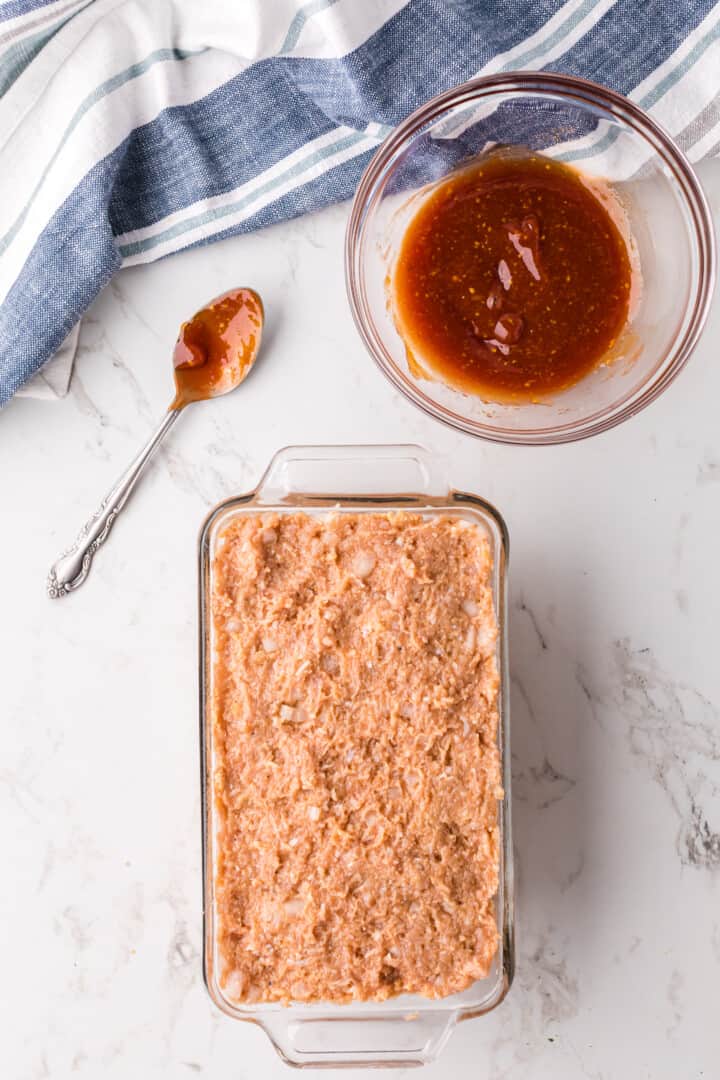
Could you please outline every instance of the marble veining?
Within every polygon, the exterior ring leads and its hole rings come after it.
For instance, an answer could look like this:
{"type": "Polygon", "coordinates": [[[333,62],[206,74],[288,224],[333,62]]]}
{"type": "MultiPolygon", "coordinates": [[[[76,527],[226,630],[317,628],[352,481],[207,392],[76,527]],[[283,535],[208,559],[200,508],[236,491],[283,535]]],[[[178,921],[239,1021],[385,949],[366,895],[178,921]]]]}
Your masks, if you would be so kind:
{"type": "Polygon", "coordinates": [[[713,806],[715,820],[720,821],[720,710],[696,690],[673,678],[659,667],[649,648],[633,649],[625,639],[614,643],[614,660],[618,675],[615,694],[611,698],[617,713],[617,722],[625,727],[630,752],[637,757],[666,795],[678,819],[677,850],[682,863],[713,871],[720,866],[720,834],[711,828],[708,818],[713,806]]]}

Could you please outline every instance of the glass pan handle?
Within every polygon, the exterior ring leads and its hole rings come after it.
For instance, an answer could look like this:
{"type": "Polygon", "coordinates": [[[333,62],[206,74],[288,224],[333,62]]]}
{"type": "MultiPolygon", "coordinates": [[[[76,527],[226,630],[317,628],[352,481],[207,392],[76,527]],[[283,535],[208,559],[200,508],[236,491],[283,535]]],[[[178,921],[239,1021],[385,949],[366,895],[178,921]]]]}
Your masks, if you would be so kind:
{"type": "Polygon", "coordinates": [[[382,445],[312,446],[291,446],[280,451],[274,456],[257,489],[258,500],[269,504],[284,501],[296,496],[351,498],[376,495],[387,496],[404,494],[438,496],[447,494],[449,484],[438,459],[421,446],[412,444],[382,445]]]}
{"type": "Polygon", "coordinates": [[[416,1012],[405,1015],[379,1016],[369,1013],[351,1018],[333,1017],[306,1017],[294,1019],[277,1014],[260,1022],[282,1058],[295,1066],[321,1068],[373,1067],[411,1067],[429,1063],[437,1057],[455,1026],[455,1014],[447,1012],[416,1012]]]}

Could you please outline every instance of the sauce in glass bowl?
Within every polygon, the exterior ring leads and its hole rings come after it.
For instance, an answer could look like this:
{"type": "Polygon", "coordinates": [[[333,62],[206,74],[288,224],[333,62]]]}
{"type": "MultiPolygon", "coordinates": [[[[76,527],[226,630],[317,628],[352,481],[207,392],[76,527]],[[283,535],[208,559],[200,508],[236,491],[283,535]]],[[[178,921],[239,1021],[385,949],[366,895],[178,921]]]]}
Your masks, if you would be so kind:
{"type": "Polygon", "coordinates": [[[572,168],[538,154],[498,151],[446,179],[424,200],[410,222],[399,251],[392,282],[394,316],[411,361],[453,386],[499,402],[530,402],[573,385],[607,358],[627,322],[632,284],[632,267],[628,246],[608,202],[572,168]]]}

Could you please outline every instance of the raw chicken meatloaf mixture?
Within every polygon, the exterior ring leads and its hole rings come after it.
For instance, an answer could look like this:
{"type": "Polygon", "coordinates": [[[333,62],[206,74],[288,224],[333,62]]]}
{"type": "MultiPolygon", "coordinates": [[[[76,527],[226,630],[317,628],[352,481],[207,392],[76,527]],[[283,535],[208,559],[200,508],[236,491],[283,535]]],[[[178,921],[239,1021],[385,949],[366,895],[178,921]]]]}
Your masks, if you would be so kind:
{"type": "Polygon", "coordinates": [[[214,641],[212,708],[214,755],[212,784],[216,809],[215,920],[220,986],[234,1002],[381,1000],[408,991],[436,998],[459,991],[488,972],[498,945],[494,906],[499,864],[498,799],[502,798],[497,706],[496,625],[490,582],[489,543],[477,527],[451,516],[428,518],[412,513],[335,513],[320,517],[294,513],[236,517],[219,536],[214,559],[212,606],[214,641]]]}

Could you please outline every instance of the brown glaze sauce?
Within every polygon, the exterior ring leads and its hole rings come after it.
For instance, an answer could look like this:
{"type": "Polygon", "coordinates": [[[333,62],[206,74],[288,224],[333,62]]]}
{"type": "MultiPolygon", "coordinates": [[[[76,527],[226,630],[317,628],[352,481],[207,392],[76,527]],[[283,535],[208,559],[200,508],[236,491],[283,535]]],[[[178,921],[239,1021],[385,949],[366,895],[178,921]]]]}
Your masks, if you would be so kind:
{"type": "Polygon", "coordinates": [[[632,271],[627,245],[609,210],[574,169],[541,156],[498,153],[444,181],[421,205],[404,235],[394,274],[394,315],[410,355],[448,383],[495,401],[531,401],[574,384],[598,365],[613,347],[628,318],[632,271]]]}
{"type": "Polygon", "coordinates": [[[182,325],[173,355],[176,395],[170,409],[180,409],[190,402],[202,400],[221,395],[234,388],[242,381],[252,365],[260,343],[263,320],[262,302],[257,293],[247,288],[240,288],[226,293],[212,301],[182,325]]]}

